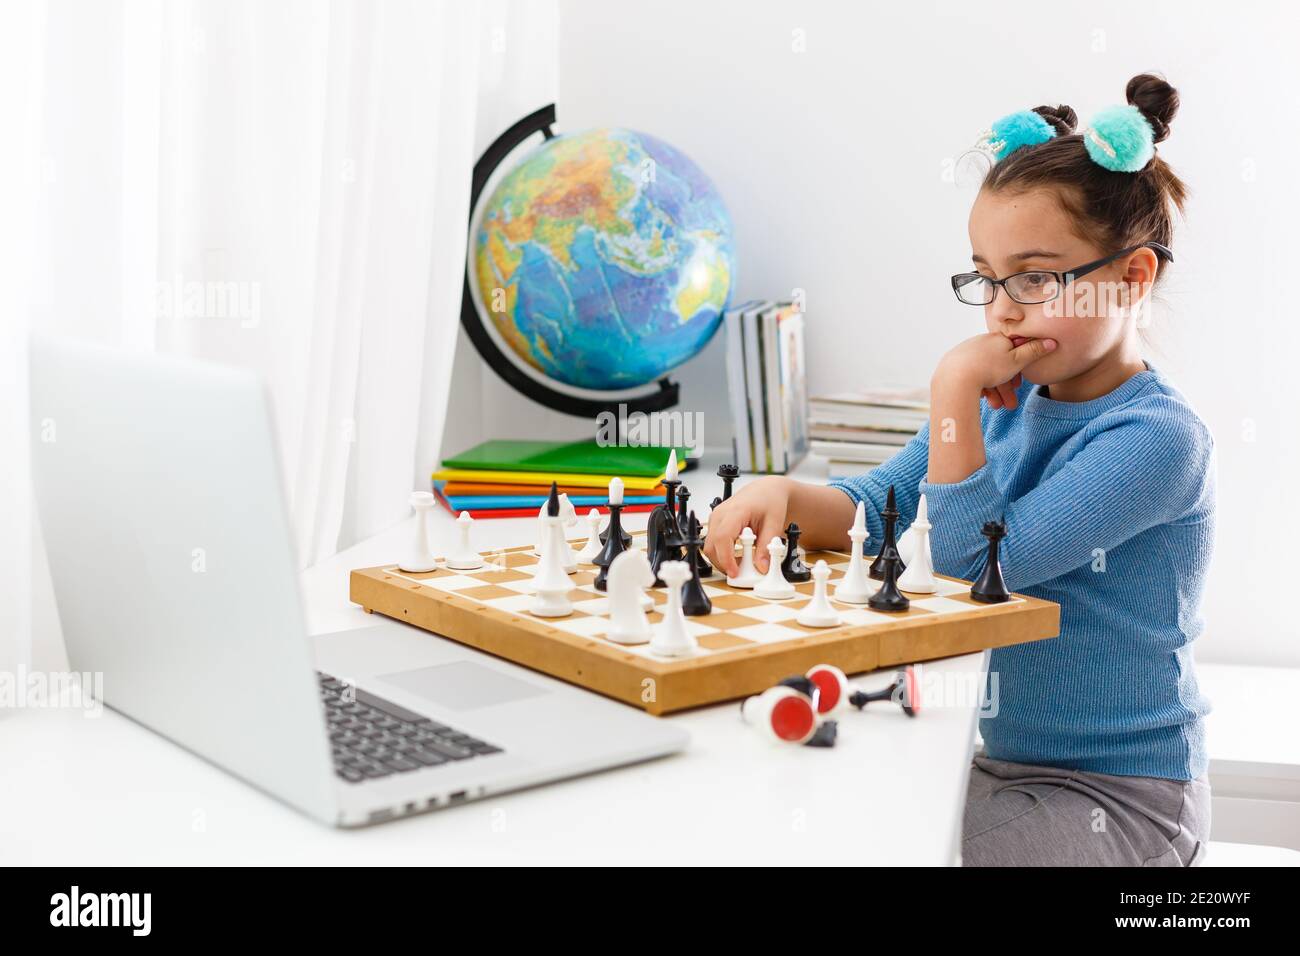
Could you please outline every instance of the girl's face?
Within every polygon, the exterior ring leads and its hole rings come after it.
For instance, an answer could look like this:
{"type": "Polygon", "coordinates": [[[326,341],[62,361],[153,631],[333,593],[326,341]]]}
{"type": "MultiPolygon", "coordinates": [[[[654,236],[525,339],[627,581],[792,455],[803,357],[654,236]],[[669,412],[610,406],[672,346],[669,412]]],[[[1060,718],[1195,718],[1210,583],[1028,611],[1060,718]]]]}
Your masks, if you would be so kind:
{"type": "MultiPolygon", "coordinates": [[[[1120,351],[1128,343],[1131,310],[1124,307],[1126,258],[1065,285],[1057,299],[1041,304],[1020,304],[999,287],[992,303],[984,307],[988,332],[1004,334],[1018,346],[1024,339],[1055,338],[1058,348],[1024,368],[1023,377],[1036,385],[1051,385],[1084,375],[1107,357],[1120,351]]],[[[1104,257],[1118,250],[1100,248],[1076,236],[1074,225],[1054,194],[1049,189],[1042,188],[1013,194],[980,192],[972,209],[968,226],[975,270],[988,277],[999,278],[1036,269],[1064,272],[1104,257]]]]}

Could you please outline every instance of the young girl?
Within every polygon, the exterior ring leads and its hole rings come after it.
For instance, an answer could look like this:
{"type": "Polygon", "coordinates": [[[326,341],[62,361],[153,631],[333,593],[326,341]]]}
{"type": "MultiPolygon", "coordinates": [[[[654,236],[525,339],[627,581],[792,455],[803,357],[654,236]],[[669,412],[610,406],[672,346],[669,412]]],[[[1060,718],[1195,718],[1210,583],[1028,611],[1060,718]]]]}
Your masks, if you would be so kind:
{"type": "MultiPolygon", "coordinates": [[[[893,458],[865,475],[822,487],[773,476],[751,483],[712,513],[706,553],[717,566],[734,574],[733,541],[747,525],[764,544],[790,521],[799,523],[807,549],[846,548],[857,502],[864,502],[871,542],[883,538],[882,511],[890,485],[896,490],[900,531],[914,520],[920,495],[927,498],[934,566],[941,573],[973,580],[988,549],[980,528],[989,519],[1005,520],[1000,560],[1008,588],[1060,604],[1061,628],[1058,638],[991,650],[990,671],[998,673],[996,715],[979,721],[984,746],[971,763],[962,848],[964,865],[1198,865],[1209,835],[1210,803],[1203,719],[1209,708],[1194,679],[1191,643],[1203,629],[1200,604],[1215,531],[1214,444],[1205,424],[1167,378],[1141,356],[1137,316],[1172,257],[1172,216],[1184,200],[1184,186],[1153,148],[1168,135],[1179,96],[1162,78],[1142,74],[1127,84],[1127,105],[1102,110],[1080,134],[1073,109],[1041,107],[997,121],[982,147],[994,160],[971,211],[969,229],[974,269],[951,280],[960,302],[983,307],[987,332],[960,342],[943,355],[931,379],[931,422],[893,458]]],[[[757,548],[757,563],[766,571],[766,550],[757,548]]]]}

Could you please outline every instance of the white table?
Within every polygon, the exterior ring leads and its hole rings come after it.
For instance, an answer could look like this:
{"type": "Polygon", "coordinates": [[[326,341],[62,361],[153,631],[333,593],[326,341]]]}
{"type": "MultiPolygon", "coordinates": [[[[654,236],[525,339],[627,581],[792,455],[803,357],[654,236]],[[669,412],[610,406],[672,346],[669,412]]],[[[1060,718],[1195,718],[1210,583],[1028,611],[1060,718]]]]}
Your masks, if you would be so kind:
{"type": "MultiPolygon", "coordinates": [[[[361,830],[338,832],[322,826],[109,710],[93,719],[74,711],[36,710],[0,713],[0,863],[84,865],[144,864],[598,864],[779,863],[950,864],[957,861],[962,807],[987,654],[978,653],[923,665],[926,710],[914,720],[887,702],[842,715],[835,749],[782,747],[762,739],[739,722],[738,705],[728,704],[666,717],[691,731],[692,743],[683,754],[361,830]]],[[[303,573],[303,596],[312,633],[368,626],[374,620],[347,600],[349,570],[393,560],[413,531],[409,520],[303,573]]],[[[525,543],[534,532],[532,520],[478,521],[474,541],[480,549],[525,543]]],[[[721,490],[717,477],[687,473],[696,504],[704,505],[721,490]]],[[[435,522],[435,546],[452,543],[453,523],[441,512],[435,522]]],[[[893,672],[878,672],[853,681],[868,690],[888,686],[893,672]]],[[[813,459],[801,471],[815,481],[822,465],[813,459]]],[[[629,516],[629,528],[644,526],[645,516],[629,516]]]]}

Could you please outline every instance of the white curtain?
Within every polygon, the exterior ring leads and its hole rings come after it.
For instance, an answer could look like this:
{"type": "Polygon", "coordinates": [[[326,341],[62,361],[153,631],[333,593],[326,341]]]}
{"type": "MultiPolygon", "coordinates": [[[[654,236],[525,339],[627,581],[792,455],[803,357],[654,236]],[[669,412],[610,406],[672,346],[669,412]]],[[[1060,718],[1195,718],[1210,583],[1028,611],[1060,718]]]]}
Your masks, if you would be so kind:
{"type": "MultiPolygon", "coordinates": [[[[6,77],[28,79],[26,124],[34,136],[4,157],[12,167],[27,162],[32,232],[17,243],[31,252],[30,286],[5,290],[15,322],[113,344],[186,354],[256,369],[269,383],[301,564],[309,565],[406,517],[408,491],[425,485],[440,444],[457,335],[471,169],[479,148],[475,130],[503,97],[541,106],[555,90],[503,90],[504,60],[523,48],[554,61],[555,3],[506,0],[479,2],[252,0],[53,0],[0,26],[23,56],[5,63],[6,77]]],[[[0,519],[30,520],[20,507],[0,519]]],[[[32,586],[38,606],[44,595],[40,579],[32,586]]]]}

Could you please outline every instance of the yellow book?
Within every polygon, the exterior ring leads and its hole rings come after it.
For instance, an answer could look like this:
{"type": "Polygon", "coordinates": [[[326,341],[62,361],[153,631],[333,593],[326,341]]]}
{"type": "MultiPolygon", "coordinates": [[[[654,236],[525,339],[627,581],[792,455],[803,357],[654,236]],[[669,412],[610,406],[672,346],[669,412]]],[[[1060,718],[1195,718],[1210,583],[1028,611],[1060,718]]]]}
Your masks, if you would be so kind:
{"type": "MultiPolygon", "coordinates": [[[[555,483],[562,485],[606,489],[612,475],[572,474],[511,471],[497,471],[458,469],[440,469],[432,473],[432,480],[480,482],[516,485],[531,485],[555,483]]],[[[622,477],[625,489],[646,491],[658,488],[663,475],[656,477],[622,477]]]]}

